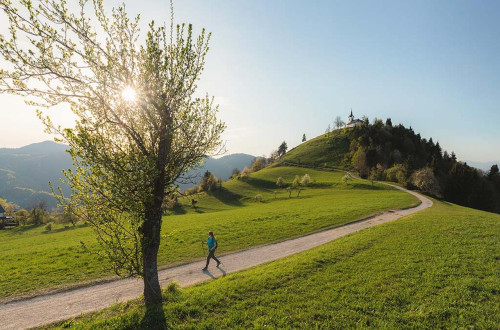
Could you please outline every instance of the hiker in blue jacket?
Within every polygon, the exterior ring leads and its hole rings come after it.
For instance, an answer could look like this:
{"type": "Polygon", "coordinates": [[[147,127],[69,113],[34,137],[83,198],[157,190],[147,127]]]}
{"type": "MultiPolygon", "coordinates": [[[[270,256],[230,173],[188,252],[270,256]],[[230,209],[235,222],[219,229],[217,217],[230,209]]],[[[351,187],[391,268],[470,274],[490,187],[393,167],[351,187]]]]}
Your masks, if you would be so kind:
{"type": "Polygon", "coordinates": [[[214,236],[213,232],[210,231],[208,234],[208,238],[206,243],[202,241],[202,245],[207,243],[209,253],[208,253],[206,265],[202,270],[204,271],[207,270],[210,260],[212,257],[217,263],[217,267],[219,267],[220,263],[220,262],[214,255],[218,245],[217,246],[217,241],[215,237],[214,236]]]}

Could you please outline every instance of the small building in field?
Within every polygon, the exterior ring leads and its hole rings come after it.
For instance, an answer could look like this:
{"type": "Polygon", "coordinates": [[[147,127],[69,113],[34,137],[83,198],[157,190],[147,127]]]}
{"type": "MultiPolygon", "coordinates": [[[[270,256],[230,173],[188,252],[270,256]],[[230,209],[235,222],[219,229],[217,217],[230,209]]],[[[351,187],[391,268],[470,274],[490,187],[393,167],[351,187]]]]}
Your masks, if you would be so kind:
{"type": "Polygon", "coordinates": [[[353,114],[352,110],[351,108],[351,112],[349,116],[348,115],[348,120],[346,126],[347,128],[351,128],[357,126],[357,125],[361,125],[363,122],[362,120],[355,118],[353,114]]]}

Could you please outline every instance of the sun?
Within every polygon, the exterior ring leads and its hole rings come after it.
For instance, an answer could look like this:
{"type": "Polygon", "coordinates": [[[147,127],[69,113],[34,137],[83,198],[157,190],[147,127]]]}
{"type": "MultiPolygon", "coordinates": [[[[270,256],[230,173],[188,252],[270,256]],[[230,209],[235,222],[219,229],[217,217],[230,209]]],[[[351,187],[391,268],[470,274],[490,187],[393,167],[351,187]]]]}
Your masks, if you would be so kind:
{"type": "Polygon", "coordinates": [[[136,98],[136,94],[135,90],[132,87],[128,86],[130,87],[126,87],[122,92],[122,97],[125,101],[130,102],[134,101],[136,98]]]}

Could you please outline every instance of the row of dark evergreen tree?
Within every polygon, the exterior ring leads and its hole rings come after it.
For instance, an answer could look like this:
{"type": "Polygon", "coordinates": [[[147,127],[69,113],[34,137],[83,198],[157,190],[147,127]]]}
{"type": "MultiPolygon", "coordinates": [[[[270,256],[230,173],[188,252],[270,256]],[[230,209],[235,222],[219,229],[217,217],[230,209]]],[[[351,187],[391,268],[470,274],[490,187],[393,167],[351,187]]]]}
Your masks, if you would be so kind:
{"type": "Polygon", "coordinates": [[[349,153],[352,166],[364,177],[374,177],[398,181],[411,187],[415,173],[424,168],[431,168],[434,175],[435,188],[432,193],[448,201],[462,205],[489,211],[500,213],[500,176],[498,166],[494,164],[489,171],[485,172],[469,166],[465,163],[458,161],[454,152],[443,151],[440,145],[431,138],[427,140],[414,132],[412,128],[407,128],[402,125],[393,126],[390,118],[385,123],[379,119],[375,119],[372,125],[366,120],[360,125],[352,129],[346,129],[342,137],[350,141],[349,153]]]}

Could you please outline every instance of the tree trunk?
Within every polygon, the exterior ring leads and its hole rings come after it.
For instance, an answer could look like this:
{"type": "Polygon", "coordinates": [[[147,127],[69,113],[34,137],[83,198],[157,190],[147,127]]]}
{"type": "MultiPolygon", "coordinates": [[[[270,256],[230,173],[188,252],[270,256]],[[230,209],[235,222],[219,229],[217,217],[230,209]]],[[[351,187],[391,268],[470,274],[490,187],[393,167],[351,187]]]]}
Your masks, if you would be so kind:
{"type": "Polygon", "coordinates": [[[162,300],[162,295],[159,282],[157,262],[157,258],[159,246],[160,230],[160,225],[159,221],[146,221],[143,226],[151,228],[147,230],[145,227],[144,239],[148,241],[143,243],[143,247],[144,289],[144,297],[146,306],[161,304],[162,300]]]}
{"type": "Polygon", "coordinates": [[[167,156],[169,153],[172,141],[172,133],[173,131],[171,126],[172,120],[170,111],[166,111],[166,117],[162,119],[162,127],[166,128],[160,132],[160,139],[158,149],[158,156],[156,160],[156,166],[157,174],[153,182],[153,198],[151,202],[146,203],[146,220],[143,226],[142,250],[143,254],[144,286],[144,292],[145,304],[148,309],[154,306],[162,303],[162,294],[158,276],[157,257],[160,243],[162,218],[162,206],[165,195],[165,185],[166,173],[165,168],[167,156]]]}
{"type": "Polygon", "coordinates": [[[164,187],[161,187],[160,180],[159,178],[155,184],[154,195],[154,199],[153,203],[147,206],[146,213],[146,220],[143,226],[142,250],[143,254],[144,290],[144,297],[146,306],[161,304],[162,300],[162,294],[159,282],[158,274],[157,257],[160,243],[162,215],[161,207],[163,199],[163,195],[164,187]]]}

